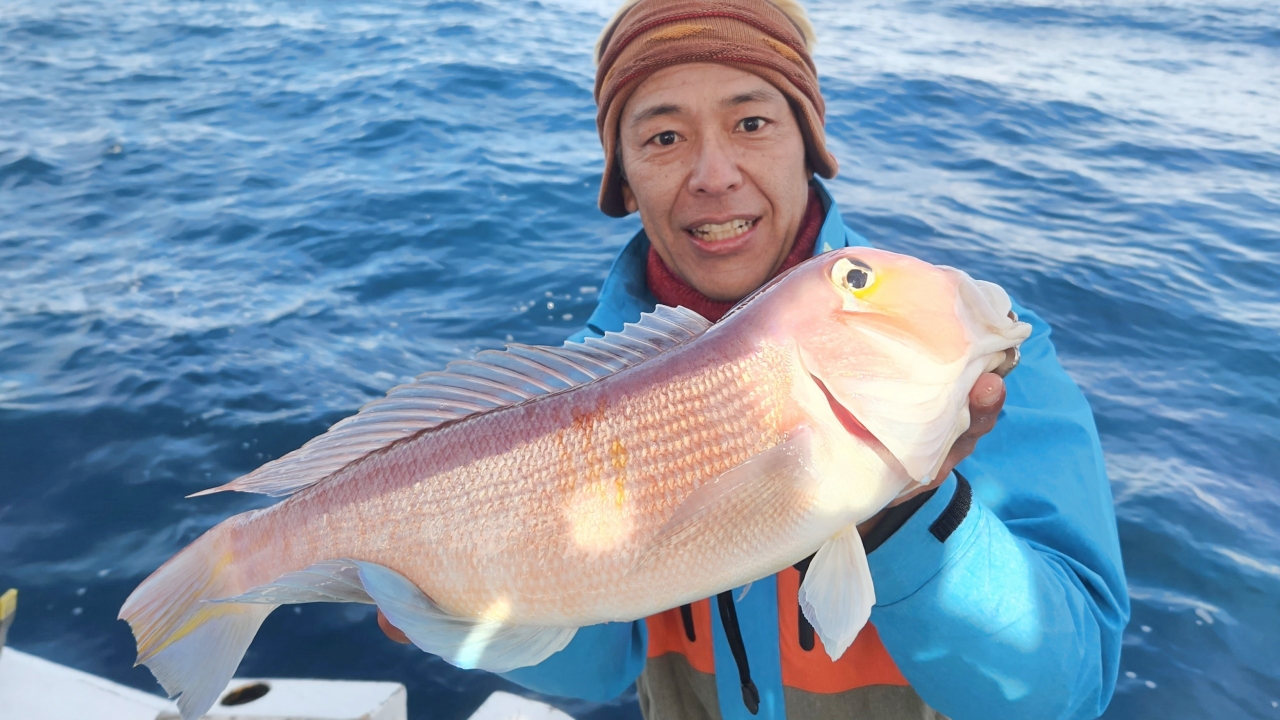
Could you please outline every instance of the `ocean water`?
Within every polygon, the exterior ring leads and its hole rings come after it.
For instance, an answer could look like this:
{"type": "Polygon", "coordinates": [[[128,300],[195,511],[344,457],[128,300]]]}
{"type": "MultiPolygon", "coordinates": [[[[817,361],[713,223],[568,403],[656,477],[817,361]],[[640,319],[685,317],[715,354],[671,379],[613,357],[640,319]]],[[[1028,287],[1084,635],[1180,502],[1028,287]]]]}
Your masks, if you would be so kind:
{"type": "MultiPolygon", "coordinates": [[[[131,588],[166,558],[223,517],[267,502],[252,495],[183,499],[289,451],[403,379],[508,340],[554,344],[584,322],[610,260],[638,223],[607,219],[593,207],[601,161],[594,125],[590,47],[613,3],[594,0],[482,0],[353,2],[0,0],[0,586],[22,588],[11,645],[142,689],[159,690],[145,669],[132,667],[133,639],[115,614],[131,588]]],[[[964,268],[1007,289],[1050,321],[1064,364],[1093,402],[1107,455],[1134,609],[1110,718],[1280,718],[1280,78],[1280,10],[1272,0],[912,0],[893,2],[812,1],[831,145],[843,168],[830,186],[850,223],[881,246],[964,268]]],[[[385,641],[367,607],[307,606],[274,614],[242,663],[241,674],[400,680],[408,685],[413,718],[459,720],[505,682],[385,641]]],[[[602,705],[553,699],[580,719],[639,718],[633,695],[602,705]]]]}

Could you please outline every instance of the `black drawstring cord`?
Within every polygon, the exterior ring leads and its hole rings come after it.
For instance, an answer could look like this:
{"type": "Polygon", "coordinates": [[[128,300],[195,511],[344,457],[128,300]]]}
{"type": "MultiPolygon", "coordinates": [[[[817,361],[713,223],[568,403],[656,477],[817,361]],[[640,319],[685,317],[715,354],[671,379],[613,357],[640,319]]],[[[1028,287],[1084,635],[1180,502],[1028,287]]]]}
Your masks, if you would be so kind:
{"type": "MultiPolygon", "coordinates": [[[[815,646],[815,632],[813,627],[809,622],[802,609],[798,609],[798,637],[801,648],[805,651],[812,651],[815,646]]],[[[805,576],[814,555],[811,555],[792,566],[799,572],[800,577],[799,582],[803,584],[805,576]]]]}
{"type": "Polygon", "coordinates": [[[744,704],[752,715],[758,714],[760,696],[757,688],[751,679],[748,661],[733,598],[732,590],[717,594],[717,600],[723,627],[739,674],[744,704]]]}
{"type": "Polygon", "coordinates": [[[692,612],[692,608],[690,604],[686,604],[679,607],[686,636],[689,642],[696,642],[696,637],[694,621],[692,612]]]}

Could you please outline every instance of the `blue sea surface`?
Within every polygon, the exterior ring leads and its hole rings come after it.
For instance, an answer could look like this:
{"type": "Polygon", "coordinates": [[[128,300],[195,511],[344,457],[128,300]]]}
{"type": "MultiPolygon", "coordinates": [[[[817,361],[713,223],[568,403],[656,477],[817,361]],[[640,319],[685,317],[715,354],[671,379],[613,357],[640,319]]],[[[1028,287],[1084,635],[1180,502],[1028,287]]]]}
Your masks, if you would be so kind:
{"type": "MultiPolygon", "coordinates": [[[[137,687],[158,692],[117,612],[126,595],[160,563],[222,518],[270,501],[246,494],[183,499],[286,453],[406,378],[509,341],[556,344],[589,316],[608,265],[638,222],[605,218],[594,206],[602,160],[593,120],[591,44],[614,5],[606,0],[461,0],[404,2],[0,0],[0,587],[22,588],[12,646],[137,687]]],[[[1280,718],[1280,9],[1274,0],[907,0],[900,2],[811,0],[832,150],[843,165],[830,187],[850,224],[882,247],[957,266],[1000,284],[1050,322],[1064,364],[1092,401],[1106,450],[1133,604],[1111,719],[1280,718]]],[[[386,641],[367,606],[305,605],[272,615],[244,659],[241,675],[395,680],[407,684],[414,719],[461,720],[504,681],[386,641]]],[[[579,719],[639,718],[633,694],[604,705],[552,699],[579,719]]]]}

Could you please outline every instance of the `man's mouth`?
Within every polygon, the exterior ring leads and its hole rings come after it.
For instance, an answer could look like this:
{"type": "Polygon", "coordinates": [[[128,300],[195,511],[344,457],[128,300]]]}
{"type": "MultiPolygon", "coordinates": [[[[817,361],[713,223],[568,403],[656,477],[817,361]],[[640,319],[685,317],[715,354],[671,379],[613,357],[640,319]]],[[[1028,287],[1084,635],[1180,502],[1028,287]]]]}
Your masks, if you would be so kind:
{"type": "Polygon", "coordinates": [[[714,243],[732,239],[741,236],[751,229],[759,222],[760,217],[752,219],[735,219],[721,223],[705,223],[688,229],[689,233],[699,240],[709,243],[714,243]]]}

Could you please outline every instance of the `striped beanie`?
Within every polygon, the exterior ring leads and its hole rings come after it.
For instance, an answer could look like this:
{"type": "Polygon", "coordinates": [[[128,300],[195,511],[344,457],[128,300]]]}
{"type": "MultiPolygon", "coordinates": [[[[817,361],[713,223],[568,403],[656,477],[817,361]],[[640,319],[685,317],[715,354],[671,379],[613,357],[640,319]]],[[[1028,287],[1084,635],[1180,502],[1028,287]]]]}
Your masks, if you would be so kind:
{"type": "Polygon", "coordinates": [[[707,62],[729,65],[759,76],[781,91],[793,109],[803,136],[809,165],[820,177],[833,178],[839,166],[825,146],[824,121],[825,107],[806,36],[813,32],[793,0],[696,0],[636,0],[624,6],[602,34],[596,52],[597,69],[594,93],[598,107],[597,126],[606,157],[598,205],[605,214],[619,218],[627,214],[621,193],[622,173],[618,154],[619,124],[622,111],[635,89],[655,71],[680,63],[707,62]],[[790,16],[780,5],[793,9],[790,16]]]}

